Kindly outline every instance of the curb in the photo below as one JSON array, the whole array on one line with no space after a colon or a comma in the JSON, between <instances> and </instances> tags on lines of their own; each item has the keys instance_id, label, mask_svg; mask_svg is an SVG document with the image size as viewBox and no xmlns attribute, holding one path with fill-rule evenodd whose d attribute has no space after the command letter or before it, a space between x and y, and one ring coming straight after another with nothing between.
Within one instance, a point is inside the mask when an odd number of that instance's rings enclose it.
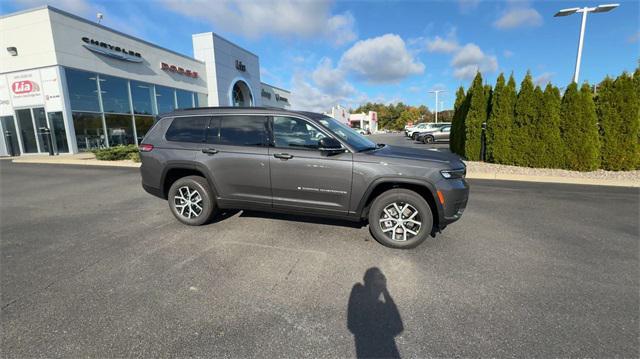
<instances>
[{"instance_id":1,"label":"curb","mask_svg":"<svg viewBox=\"0 0 640 359\"><path fill-rule=\"evenodd\" d=\"M632 187L636 188L640 187L640 181L607 179L574 178L570 177L546 176L515 175L513 174L489 173L467 173L466 179L479 179L494 180L513 181L528 182L551 183L566 184L589 185L605 186L628 187Z\"/></svg>"},{"instance_id":2,"label":"curb","mask_svg":"<svg viewBox=\"0 0 640 359\"><path fill-rule=\"evenodd\" d=\"M69 165L92 166L115 167L139 168L142 164L128 161L110 161L88 160L74 160L70 159L50 160L24 159L15 159L11 161L14 163L37 164L58 164Z\"/></svg>"}]
</instances>

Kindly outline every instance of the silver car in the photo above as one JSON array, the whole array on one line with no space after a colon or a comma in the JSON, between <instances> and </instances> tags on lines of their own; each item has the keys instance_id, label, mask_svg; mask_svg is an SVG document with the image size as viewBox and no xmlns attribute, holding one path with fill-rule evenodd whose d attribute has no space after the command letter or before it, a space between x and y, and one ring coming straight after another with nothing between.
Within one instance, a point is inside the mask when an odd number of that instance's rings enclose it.
<instances>
[{"instance_id":1,"label":"silver car","mask_svg":"<svg viewBox=\"0 0 640 359\"><path fill-rule=\"evenodd\" d=\"M438 142L448 142L450 138L451 126L445 126L441 128L433 131L422 133L418 136L417 141L427 144Z\"/></svg>"}]
</instances>

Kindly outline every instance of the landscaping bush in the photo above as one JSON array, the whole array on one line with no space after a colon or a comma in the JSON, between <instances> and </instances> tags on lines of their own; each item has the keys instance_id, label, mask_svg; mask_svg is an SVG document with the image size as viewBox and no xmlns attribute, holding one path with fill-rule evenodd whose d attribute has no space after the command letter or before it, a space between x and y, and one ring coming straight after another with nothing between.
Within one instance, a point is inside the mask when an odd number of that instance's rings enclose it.
<instances>
[{"instance_id":1,"label":"landscaping bush","mask_svg":"<svg viewBox=\"0 0 640 359\"><path fill-rule=\"evenodd\" d=\"M483 85L481 75L478 71L473 81L471 89L469 91L469 106L465 121L465 135L464 149L465 157L470 160L475 161L481 160L481 145L482 125L487 119L487 100L486 91Z\"/></svg>"},{"instance_id":2,"label":"landscaping bush","mask_svg":"<svg viewBox=\"0 0 640 359\"><path fill-rule=\"evenodd\" d=\"M482 84L482 77L478 72L467 92L461 86L456 93L450 141L450 150L469 160L480 160L482 123L486 121L486 161L495 163L534 167L561 168L583 171L591 171L600 168L607 170L629 170L640 169L640 66L632 75L624 73L614 80L607 78L597 86L570 84L562 97L558 88L548 83L544 90L534 85L531 74L527 72L518 92L512 75L506 85L502 73L498 77L495 88Z\"/></svg>"},{"instance_id":3,"label":"landscaping bush","mask_svg":"<svg viewBox=\"0 0 640 359\"><path fill-rule=\"evenodd\" d=\"M492 96L492 101L490 114L487 123L487 133L486 137L487 145L487 161L502 164L511 164L511 135L514 118L514 108L516 97L516 87L513 75L511 75L506 86L503 74L500 74L497 80L496 86Z\"/></svg>"},{"instance_id":4,"label":"landscaping bush","mask_svg":"<svg viewBox=\"0 0 640 359\"><path fill-rule=\"evenodd\" d=\"M592 171L598 169L600 163L599 138L597 118L595 107L592 96L591 87L585 83L579 91L576 84L572 83L568 87L563 97L561 105L561 132L564 144L566 149L565 154L565 169L581 171Z\"/></svg>"},{"instance_id":5,"label":"landscaping bush","mask_svg":"<svg viewBox=\"0 0 640 359\"><path fill-rule=\"evenodd\" d=\"M459 87L456 93L456 98L454 106L454 112L452 122L450 137L450 143L449 147L452 152L464 157L464 146L465 128L464 124L467 110L468 97L465 93L463 87Z\"/></svg>"},{"instance_id":6,"label":"landscaping bush","mask_svg":"<svg viewBox=\"0 0 640 359\"><path fill-rule=\"evenodd\" d=\"M633 78L628 73L624 73L615 80L607 78L598 86L598 92L596 101L600 132L602 168L608 170L634 170L640 165L640 146L638 141L640 132L640 97L636 90Z\"/></svg>"},{"instance_id":7,"label":"landscaping bush","mask_svg":"<svg viewBox=\"0 0 640 359\"><path fill-rule=\"evenodd\" d=\"M100 149L92 151L95 155L97 160L112 161L131 159L132 154L138 154L138 150L137 146L133 145L128 145L124 146L120 144L119 146L109 147L111 148Z\"/></svg>"}]
</instances>

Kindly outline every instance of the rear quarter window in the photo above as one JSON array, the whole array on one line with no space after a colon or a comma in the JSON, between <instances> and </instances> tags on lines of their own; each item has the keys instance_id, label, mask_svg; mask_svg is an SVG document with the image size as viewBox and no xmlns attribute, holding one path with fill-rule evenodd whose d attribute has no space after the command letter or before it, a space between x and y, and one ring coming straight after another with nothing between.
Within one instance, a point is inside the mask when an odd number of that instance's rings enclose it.
<instances>
[{"instance_id":1,"label":"rear quarter window","mask_svg":"<svg viewBox=\"0 0 640 359\"><path fill-rule=\"evenodd\" d=\"M181 142L187 142L200 143L204 141L205 135L205 127L208 122L209 118L208 116L193 116L191 117L180 117L174 118L165 135L165 137L168 141Z\"/></svg>"}]
</instances>

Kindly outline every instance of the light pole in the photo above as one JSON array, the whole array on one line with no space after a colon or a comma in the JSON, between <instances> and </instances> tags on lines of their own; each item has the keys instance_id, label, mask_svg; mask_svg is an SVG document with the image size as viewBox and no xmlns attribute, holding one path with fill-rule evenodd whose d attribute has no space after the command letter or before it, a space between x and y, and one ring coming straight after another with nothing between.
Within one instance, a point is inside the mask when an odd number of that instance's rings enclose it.
<instances>
[{"instance_id":1,"label":"light pole","mask_svg":"<svg viewBox=\"0 0 640 359\"><path fill-rule=\"evenodd\" d=\"M439 93L444 92L446 92L446 90L432 90L427 92L431 93L435 93L435 123L439 122L438 121L438 97Z\"/></svg>"},{"instance_id":2,"label":"light pole","mask_svg":"<svg viewBox=\"0 0 640 359\"><path fill-rule=\"evenodd\" d=\"M573 8L563 9L557 12L554 16L555 17L567 16L576 13L582 13L581 29L580 32L577 56L574 75L573 82L577 83L579 75L581 61L584 36L586 24L587 14L590 12L599 13L606 12L610 11L619 6L619 4L607 4L594 7Z\"/></svg>"}]
</instances>

